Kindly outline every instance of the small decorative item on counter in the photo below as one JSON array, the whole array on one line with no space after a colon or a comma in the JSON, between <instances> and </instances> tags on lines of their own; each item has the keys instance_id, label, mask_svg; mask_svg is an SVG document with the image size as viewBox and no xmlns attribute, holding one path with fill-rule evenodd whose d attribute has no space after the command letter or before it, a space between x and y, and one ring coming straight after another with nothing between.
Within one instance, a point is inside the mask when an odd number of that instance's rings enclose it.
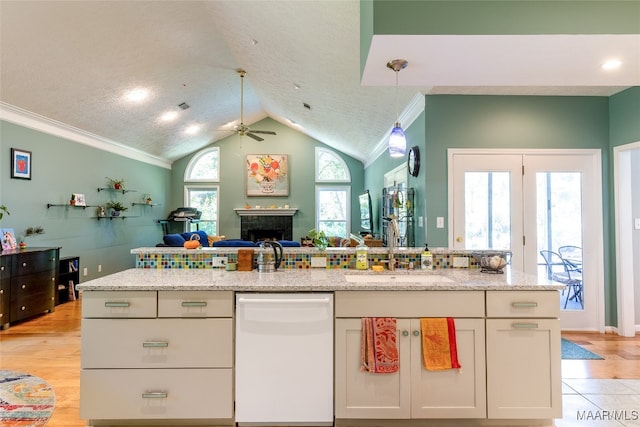
<instances>
[{"instance_id":1,"label":"small decorative item on counter","mask_svg":"<svg viewBox=\"0 0 640 427\"><path fill-rule=\"evenodd\" d=\"M477 261L481 268L481 272L485 272L502 274L504 268L508 263L510 259L510 253L502 251L494 252L487 251L483 253L474 253L473 256Z\"/></svg>"},{"instance_id":2,"label":"small decorative item on counter","mask_svg":"<svg viewBox=\"0 0 640 427\"><path fill-rule=\"evenodd\" d=\"M22 250L26 249L27 248L27 244L24 240L19 243L19 249Z\"/></svg>"},{"instance_id":3,"label":"small decorative item on counter","mask_svg":"<svg viewBox=\"0 0 640 427\"><path fill-rule=\"evenodd\" d=\"M425 244L425 248L421 255L421 269L429 270L433 269L433 257L430 251L429 252L428 244Z\"/></svg>"},{"instance_id":4,"label":"small decorative item on counter","mask_svg":"<svg viewBox=\"0 0 640 427\"><path fill-rule=\"evenodd\" d=\"M71 196L70 200L70 204L71 206L75 206L76 203L75 194L74 192Z\"/></svg>"},{"instance_id":5,"label":"small decorative item on counter","mask_svg":"<svg viewBox=\"0 0 640 427\"><path fill-rule=\"evenodd\" d=\"M312 240L315 247L322 251L328 247L329 241L324 231L318 231L315 229L311 229L307 234Z\"/></svg>"},{"instance_id":6,"label":"small decorative item on counter","mask_svg":"<svg viewBox=\"0 0 640 427\"><path fill-rule=\"evenodd\" d=\"M200 238L201 237L197 234L192 234L189 240L185 241L185 243L183 244L186 249L196 249L201 247Z\"/></svg>"}]
</instances>

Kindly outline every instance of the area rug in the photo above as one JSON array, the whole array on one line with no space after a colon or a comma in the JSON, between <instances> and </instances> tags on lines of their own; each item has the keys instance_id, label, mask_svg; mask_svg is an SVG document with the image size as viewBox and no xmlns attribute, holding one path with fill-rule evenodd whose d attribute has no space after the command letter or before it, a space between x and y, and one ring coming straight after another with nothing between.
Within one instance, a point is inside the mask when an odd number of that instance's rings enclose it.
<instances>
[{"instance_id":1,"label":"area rug","mask_svg":"<svg viewBox=\"0 0 640 427\"><path fill-rule=\"evenodd\" d=\"M575 359L573 360L581 359L586 360L588 359L601 360L605 359L599 355L592 352L566 339L562 338L561 348L562 354L562 359L568 360L569 359Z\"/></svg>"},{"instance_id":2,"label":"area rug","mask_svg":"<svg viewBox=\"0 0 640 427\"><path fill-rule=\"evenodd\" d=\"M49 384L41 378L20 372L4 370L0 370L0 426L5 427L41 427L46 425L53 412L55 404L55 393Z\"/></svg>"}]
</instances>

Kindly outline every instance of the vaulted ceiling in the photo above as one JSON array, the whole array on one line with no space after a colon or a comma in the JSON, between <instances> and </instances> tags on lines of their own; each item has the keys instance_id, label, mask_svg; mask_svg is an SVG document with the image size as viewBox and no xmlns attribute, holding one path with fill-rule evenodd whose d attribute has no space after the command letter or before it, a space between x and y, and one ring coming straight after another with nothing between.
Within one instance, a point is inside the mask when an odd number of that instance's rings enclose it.
<instances>
[{"instance_id":1,"label":"vaulted ceiling","mask_svg":"<svg viewBox=\"0 0 640 427\"><path fill-rule=\"evenodd\" d=\"M1 1L0 6L0 112L27 116L72 129L90 137L131 148L170 162L229 135L240 119L240 81L236 69L247 70L244 87L244 123L249 126L268 116L367 163L372 153L383 145L396 117L396 95L400 112L421 94L475 94L609 96L631 86L640 85L640 37L636 35L440 35L375 37L364 70L360 70L360 1ZM409 60L409 66L398 74L399 89L395 88L396 77L385 63L399 56ZM598 65L613 57L624 57L623 69L612 73L603 72ZM129 102L124 95L135 87L148 90L148 98L140 102ZM179 113L172 122L160 118L169 110ZM185 131L194 124L200 129L191 135Z\"/></svg>"}]
</instances>

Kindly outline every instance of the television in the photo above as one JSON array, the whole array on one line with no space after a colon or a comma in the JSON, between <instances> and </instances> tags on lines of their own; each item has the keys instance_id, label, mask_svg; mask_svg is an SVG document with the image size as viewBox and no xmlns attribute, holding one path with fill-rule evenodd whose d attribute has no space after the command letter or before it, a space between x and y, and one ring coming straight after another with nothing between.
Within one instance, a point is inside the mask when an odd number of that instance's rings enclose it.
<instances>
[{"instance_id":1,"label":"television","mask_svg":"<svg viewBox=\"0 0 640 427\"><path fill-rule=\"evenodd\" d=\"M359 195L360 222L361 229L362 229L360 234L373 234L373 223L372 204L370 195L369 190L366 190L365 193Z\"/></svg>"}]
</instances>

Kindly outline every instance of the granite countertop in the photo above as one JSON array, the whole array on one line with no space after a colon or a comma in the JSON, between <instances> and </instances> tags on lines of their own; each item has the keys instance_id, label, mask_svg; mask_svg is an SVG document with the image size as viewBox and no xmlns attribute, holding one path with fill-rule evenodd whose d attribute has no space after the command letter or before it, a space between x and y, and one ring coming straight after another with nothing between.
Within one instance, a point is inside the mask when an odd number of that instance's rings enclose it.
<instances>
[{"instance_id":1,"label":"granite countertop","mask_svg":"<svg viewBox=\"0 0 640 427\"><path fill-rule=\"evenodd\" d=\"M369 270L327 269L281 270L270 273L227 271L220 269L130 269L78 284L77 288L84 291L181 290L220 290L270 292L327 291L350 290L350 291L381 290L389 291L418 290L558 290L565 287L546 279L514 271L507 267L504 274L482 273L476 269L402 270L394 272L387 271L380 273ZM359 276L354 283L347 280L346 275Z\"/></svg>"},{"instance_id":2,"label":"granite countertop","mask_svg":"<svg viewBox=\"0 0 640 427\"><path fill-rule=\"evenodd\" d=\"M190 254L199 253L217 255L235 254L240 249L253 249L257 252L263 250L259 247L202 247L198 249L187 249L183 247L141 247L132 249L130 253L135 255L142 254ZM314 247L283 247L284 253L307 254L315 255L344 254L355 253L356 247L329 247L322 251ZM429 249L432 254L439 254L472 255L478 252L497 252L488 250L482 251L476 250L454 249L433 247ZM419 254L424 251L424 247L399 247L394 250L396 255L408 254ZM388 254L389 250L387 247L368 247L369 254ZM265 250L271 250L270 248Z\"/></svg>"}]
</instances>

